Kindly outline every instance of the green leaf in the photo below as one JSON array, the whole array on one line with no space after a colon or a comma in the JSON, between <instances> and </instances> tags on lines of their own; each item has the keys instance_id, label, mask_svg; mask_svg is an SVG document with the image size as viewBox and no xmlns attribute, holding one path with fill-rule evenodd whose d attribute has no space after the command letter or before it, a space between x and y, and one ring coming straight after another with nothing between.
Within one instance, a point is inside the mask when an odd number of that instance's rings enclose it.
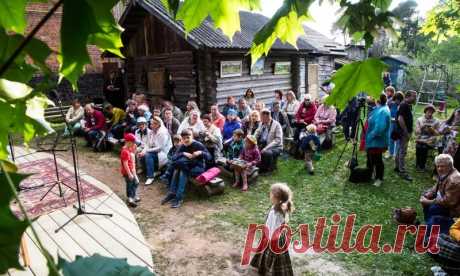
<instances>
[{"instance_id":1,"label":"green leaf","mask_svg":"<svg viewBox=\"0 0 460 276\"><path fill-rule=\"evenodd\" d=\"M22 268L19 262L19 251L21 239L24 232L28 226L28 222L19 220L10 210L10 203L14 196L8 183L5 173L0 173L0 274L4 274L10 268L22 269ZM9 175L16 188L19 184L28 175L24 175L13 173L9 173Z\"/></svg>"},{"instance_id":2,"label":"green leaf","mask_svg":"<svg viewBox=\"0 0 460 276\"><path fill-rule=\"evenodd\" d=\"M0 27L4 27L6 30L14 32L24 34L26 26L25 9L27 0L2 0L0 3Z\"/></svg>"},{"instance_id":3,"label":"green leaf","mask_svg":"<svg viewBox=\"0 0 460 276\"><path fill-rule=\"evenodd\" d=\"M77 87L77 80L84 70L84 66L91 62L87 49L87 44L93 44L103 51L109 51L123 58L120 49L122 47L121 36L122 28L116 23L111 12L112 7L117 3L117 0L100 0L96 1L86 0L64 0L61 33L61 54L57 57L61 64L60 69L60 79L67 78L75 90ZM78 26L78 31L75 27Z\"/></svg>"},{"instance_id":4,"label":"green leaf","mask_svg":"<svg viewBox=\"0 0 460 276\"><path fill-rule=\"evenodd\" d=\"M4 79L0 79L0 97L4 98L8 100L15 100L26 97L27 96L32 92L32 88L25 84L20 82L15 82Z\"/></svg>"},{"instance_id":5,"label":"green leaf","mask_svg":"<svg viewBox=\"0 0 460 276\"><path fill-rule=\"evenodd\" d=\"M145 267L136 266L132 266L127 263L126 259L105 257L95 253L94 255L87 257L76 256L75 261L69 262L59 257L58 264L59 267L62 271L64 276L96 275L101 276L107 275L114 276L120 275L121 276L150 276L155 275Z\"/></svg>"},{"instance_id":6,"label":"green leaf","mask_svg":"<svg viewBox=\"0 0 460 276\"><path fill-rule=\"evenodd\" d=\"M45 74L51 73L46 64L46 60L51 53L50 48L43 42L33 37L23 50L14 61L13 63L2 77L11 81L15 81L27 83L32 77L37 70L38 66ZM19 46L25 38L21 35L18 34L8 35L3 28L0 28L0 46L0 63L2 64L7 61L7 60ZM27 54L30 57L33 64L28 63L26 59Z\"/></svg>"},{"instance_id":7,"label":"green leaf","mask_svg":"<svg viewBox=\"0 0 460 276\"><path fill-rule=\"evenodd\" d=\"M258 60L262 55L267 55L270 49L278 37L283 43L289 43L295 47L298 37L305 32L302 25L309 18L308 11L309 7L313 1L309 0L304 1L298 0L285 0L283 4L269 21L255 34L252 46L250 50L251 56L251 60L254 62Z\"/></svg>"},{"instance_id":8,"label":"green leaf","mask_svg":"<svg viewBox=\"0 0 460 276\"><path fill-rule=\"evenodd\" d=\"M387 10L390 6L392 2L392 0L372 0L373 4L378 8L382 10Z\"/></svg>"},{"instance_id":9,"label":"green leaf","mask_svg":"<svg viewBox=\"0 0 460 276\"><path fill-rule=\"evenodd\" d=\"M330 95L326 100L327 104L336 106L337 108L342 109L347 105L348 101L358 94L364 92L377 99L384 89L384 86L382 76L383 71L387 69L388 66L380 60L375 58L371 58L363 61L359 61L348 64L345 65L336 72L330 80L335 86Z\"/></svg>"},{"instance_id":10,"label":"green leaf","mask_svg":"<svg viewBox=\"0 0 460 276\"><path fill-rule=\"evenodd\" d=\"M173 14L174 17L176 17L177 12L179 8L179 6L180 0L161 0L161 1L163 5L168 11L169 13Z\"/></svg>"},{"instance_id":11,"label":"green leaf","mask_svg":"<svg viewBox=\"0 0 460 276\"><path fill-rule=\"evenodd\" d=\"M176 18L184 22L185 31L189 32L200 25L207 16L210 16L214 23L214 26L221 29L223 33L231 39L236 31L240 31L240 26L239 11L244 9L247 10L260 10L260 4L259 0L233 0L229 1L213 0L185 0L178 10ZM166 7L172 8L170 4Z\"/></svg>"}]
</instances>

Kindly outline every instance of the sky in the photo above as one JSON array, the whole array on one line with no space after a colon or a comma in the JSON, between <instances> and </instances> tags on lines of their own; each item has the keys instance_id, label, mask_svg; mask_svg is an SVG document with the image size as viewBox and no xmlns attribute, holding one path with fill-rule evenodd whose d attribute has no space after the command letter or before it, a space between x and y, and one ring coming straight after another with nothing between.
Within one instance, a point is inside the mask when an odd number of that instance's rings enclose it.
<instances>
[{"instance_id":1,"label":"sky","mask_svg":"<svg viewBox=\"0 0 460 276\"><path fill-rule=\"evenodd\" d=\"M320 7L317 0L315 1L310 10L313 20L305 23L310 27L323 34L335 40L340 43L344 44L344 39L342 34L338 33L333 34L331 31L334 23L337 18L336 13L339 7L338 5L331 5L328 1L324 1ZM282 0L262 0L262 14L269 17L273 15L280 6L281 6ZM439 2L438 0L416 0L418 7L419 15L424 17L427 12ZM397 6L401 2L404 0L393 0L392 4L390 8L391 9Z\"/></svg>"}]
</instances>

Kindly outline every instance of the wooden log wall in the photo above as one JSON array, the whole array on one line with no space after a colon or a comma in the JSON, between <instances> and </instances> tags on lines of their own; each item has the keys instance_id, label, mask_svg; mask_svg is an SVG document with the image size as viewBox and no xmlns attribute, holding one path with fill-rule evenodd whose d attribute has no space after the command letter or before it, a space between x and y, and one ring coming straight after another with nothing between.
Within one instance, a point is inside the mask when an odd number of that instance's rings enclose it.
<instances>
[{"instance_id":1,"label":"wooden log wall","mask_svg":"<svg viewBox=\"0 0 460 276\"><path fill-rule=\"evenodd\" d=\"M177 52L138 57L128 60L127 65L128 76L130 84L130 87L136 89L146 85L144 82L146 77L145 74L160 69L165 69L170 73L175 84L175 88L176 104L180 107L184 108L188 99L197 98L197 93L196 70L194 62L194 56L192 51L180 51L182 52ZM147 96L150 91L146 91Z\"/></svg>"},{"instance_id":2,"label":"wooden log wall","mask_svg":"<svg viewBox=\"0 0 460 276\"><path fill-rule=\"evenodd\" d=\"M292 74L276 75L273 72L274 63L277 62L291 61L291 73L293 64L290 56L270 56L265 58L264 69L263 75L250 75L250 57L242 55L219 54L215 55L213 60L214 66L214 76L216 80L215 100L219 105L223 105L225 103L228 96L235 96L237 99L243 96L246 89L251 88L255 93L257 99L267 103L272 103L274 96L274 91L278 89L285 91L292 89ZM220 78L220 61L230 61L232 60L243 60L242 72L242 76L236 77L230 77Z\"/></svg>"}]
</instances>

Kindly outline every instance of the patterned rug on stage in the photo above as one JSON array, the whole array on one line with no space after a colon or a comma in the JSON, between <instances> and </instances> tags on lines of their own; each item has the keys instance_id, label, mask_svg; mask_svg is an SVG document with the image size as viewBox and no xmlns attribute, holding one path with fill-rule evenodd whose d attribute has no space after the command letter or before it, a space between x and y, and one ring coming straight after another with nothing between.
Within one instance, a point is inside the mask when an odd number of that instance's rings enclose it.
<instances>
[{"instance_id":1,"label":"patterned rug on stage","mask_svg":"<svg viewBox=\"0 0 460 276\"><path fill-rule=\"evenodd\" d=\"M63 196L61 197L59 191L59 186L55 185L51 190L50 189L54 184L56 180L56 175L54 162L52 158L47 158L20 164L19 169L21 173L33 174L20 183L21 188L33 188L20 191L19 196L29 216L33 218L49 213L55 210L70 206L77 202L77 197L75 181L73 170L69 170L58 163L58 168L59 176L62 182L61 186ZM103 194L105 192L87 181L80 177L80 194L83 201ZM12 203L12 211L19 216L21 213L17 204ZM51 191L41 200L42 198L49 190Z\"/></svg>"}]
</instances>

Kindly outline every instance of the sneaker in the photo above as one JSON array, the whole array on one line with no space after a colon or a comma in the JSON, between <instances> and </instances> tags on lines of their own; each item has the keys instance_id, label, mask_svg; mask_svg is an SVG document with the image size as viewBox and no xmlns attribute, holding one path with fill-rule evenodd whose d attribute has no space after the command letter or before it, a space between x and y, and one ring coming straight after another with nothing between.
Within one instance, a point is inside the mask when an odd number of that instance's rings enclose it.
<instances>
[{"instance_id":1,"label":"sneaker","mask_svg":"<svg viewBox=\"0 0 460 276\"><path fill-rule=\"evenodd\" d=\"M315 174L314 171L308 171L309 175L314 175Z\"/></svg>"},{"instance_id":2,"label":"sneaker","mask_svg":"<svg viewBox=\"0 0 460 276\"><path fill-rule=\"evenodd\" d=\"M134 199L134 200L136 203L141 201L141 198L138 196L137 195Z\"/></svg>"},{"instance_id":3,"label":"sneaker","mask_svg":"<svg viewBox=\"0 0 460 276\"><path fill-rule=\"evenodd\" d=\"M133 207L137 207L137 205L134 199L132 198L128 198L127 202L128 204L128 206Z\"/></svg>"},{"instance_id":4,"label":"sneaker","mask_svg":"<svg viewBox=\"0 0 460 276\"><path fill-rule=\"evenodd\" d=\"M180 208L182 204L182 200L176 200L172 202L171 207L172 208Z\"/></svg>"},{"instance_id":5,"label":"sneaker","mask_svg":"<svg viewBox=\"0 0 460 276\"><path fill-rule=\"evenodd\" d=\"M406 173L400 173L400 177L407 181L411 182L412 180L413 182L413 178L409 175Z\"/></svg>"},{"instance_id":6,"label":"sneaker","mask_svg":"<svg viewBox=\"0 0 460 276\"><path fill-rule=\"evenodd\" d=\"M164 197L161 201L161 205L163 205L171 201L171 200L175 199L175 194L168 193L166 197Z\"/></svg>"},{"instance_id":7,"label":"sneaker","mask_svg":"<svg viewBox=\"0 0 460 276\"><path fill-rule=\"evenodd\" d=\"M382 183L383 182L379 179L378 179L372 184L376 187L380 187Z\"/></svg>"},{"instance_id":8,"label":"sneaker","mask_svg":"<svg viewBox=\"0 0 460 276\"><path fill-rule=\"evenodd\" d=\"M145 185L149 185L153 184L154 179L152 178L147 178L146 183L145 181Z\"/></svg>"},{"instance_id":9,"label":"sneaker","mask_svg":"<svg viewBox=\"0 0 460 276\"><path fill-rule=\"evenodd\" d=\"M400 173L400 172L399 168L394 168L394 172L399 173Z\"/></svg>"}]
</instances>

